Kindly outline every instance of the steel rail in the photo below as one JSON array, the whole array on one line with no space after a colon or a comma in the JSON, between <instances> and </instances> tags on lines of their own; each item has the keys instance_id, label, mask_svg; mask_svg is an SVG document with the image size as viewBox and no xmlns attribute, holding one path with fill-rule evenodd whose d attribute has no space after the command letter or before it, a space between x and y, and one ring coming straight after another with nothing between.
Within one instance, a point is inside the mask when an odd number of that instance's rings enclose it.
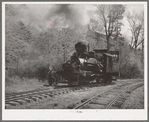
<instances>
[{"instance_id":1,"label":"steel rail","mask_svg":"<svg viewBox=\"0 0 149 122\"><path fill-rule=\"evenodd\" d=\"M42 90L40 91L31 93L33 92L31 92L27 93L23 95L23 94L12 98L10 97L9 99L9 97L5 99L5 106L7 104L11 104L11 102L14 102L19 103L17 102L21 100L25 101L26 98L32 100L34 99L32 98L39 98L39 96L41 100L41 96L43 100L45 96L47 98L49 95L49 99L51 97L57 96L55 95L66 94L70 92L74 92L75 91L85 89L81 87L74 87L76 88L68 89L64 89L56 91L57 90L53 91L45 91L47 90L43 91Z\"/></svg>"},{"instance_id":2,"label":"steel rail","mask_svg":"<svg viewBox=\"0 0 149 122\"><path fill-rule=\"evenodd\" d=\"M112 106L118 99L122 94L129 90L133 87L138 86L140 87L144 84L142 83L138 83L138 84L133 85L135 86L131 86L127 88L120 93L118 94L120 95L118 95L110 102L106 108L106 109L110 109Z\"/></svg>"},{"instance_id":3,"label":"steel rail","mask_svg":"<svg viewBox=\"0 0 149 122\"><path fill-rule=\"evenodd\" d=\"M88 104L92 101L99 96L100 96L105 93L113 89L114 88L116 87L112 87L112 88L104 91L99 94L94 96L86 101L80 104L73 108L74 109L79 109L84 106ZM139 84L144 84L142 83L138 83L132 86L130 87L132 87ZM127 83L129 84L125 84L128 85L132 83ZM125 90L129 88L127 86L127 88ZM121 92L120 94L117 96L120 96ZM119 87L118 85L117 87ZM124 92L123 90L122 92Z\"/></svg>"},{"instance_id":4,"label":"steel rail","mask_svg":"<svg viewBox=\"0 0 149 122\"><path fill-rule=\"evenodd\" d=\"M95 96L94 96L86 101L73 108L74 109L78 109L83 106L87 104L97 97L103 94L104 93L109 91L115 87L111 87L113 88L106 90Z\"/></svg>"}]
</instances>

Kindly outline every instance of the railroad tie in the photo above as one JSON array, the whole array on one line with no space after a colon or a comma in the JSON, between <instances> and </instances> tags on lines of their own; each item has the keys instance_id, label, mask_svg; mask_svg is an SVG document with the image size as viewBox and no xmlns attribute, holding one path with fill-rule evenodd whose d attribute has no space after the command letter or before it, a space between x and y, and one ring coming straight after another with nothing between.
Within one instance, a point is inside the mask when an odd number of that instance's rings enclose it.
<instances>
[{"instance_id":1,"label":"railroad tie","mask_svg":"<svg viewBox=\"0 0 149 122\"><path fill-rule=\"evenodd\" d=\"M49 95L45 94L44 93L43 97L48 98L49 98Z\"/></svg>"},{"instance_id":2,"label":"railroad tie","mask_svg":"<svg viewBox=\"0 0 149 122\"><path fill-rule=\"evenodd\" d=\"M45 97L37 95L34 97L37 97L41 100L45 99L43 98Z\"/></svg>"},{"instance_id":3,"label":"railroad tie","mask_svg":"<svg viewBox=\"0 0 149 122\"><path fill-rule=\"evenodd\" d=\"M9 104L5 104L5 109L11 108L11 105Z\"/></svg>"},{"instance_id":4,"label":"railroad tie","mask_svg":"<svg viewBox=\"0 0 149 122\"><path fill-rule=\"evenodd\" d=\"M49 97L53 97L54 95L50 93L46 95L49 95Z\"/></svg>"},{"instance_id":5,"label":"railroad tie","mask_svg":"<svg viewBox=\"0 0 149 122\"><path fill-rule=\"evenodd\" d=\"M11 102L6 103L12 106L18 106L20 104L17 102L9 101Z\"/></svg>"},{"instance_id":6,"label":"railroad tie","mask_svg":"<svg viewBox=\"0 0 149 122\"><path fill-rule=\"evenodd\" d=\"M22 100L17 100L14 102L17 102L21 105L26 105L28 103L26 101Z\"/></svg>"},{"instance_id":7,"label":"railroad tie","mask_svg":"<svg viewBox=\"0 0 149 122\"><path fill-rule=\"evenodd\" d=\"M22 99L28 102L26 103L32 103L33 101L33 99L25 98Z\"/></svg>"},{"instance_id":8,"label":"railroad tie","mask_svg":"<svg viewBox=\"0 0 149 122\"><path fill-rule=\"evenodd\" d=\"M34 96L34 97L31 98L36 102L39 102L39 98Z\"/></svg>"}]
</instances>

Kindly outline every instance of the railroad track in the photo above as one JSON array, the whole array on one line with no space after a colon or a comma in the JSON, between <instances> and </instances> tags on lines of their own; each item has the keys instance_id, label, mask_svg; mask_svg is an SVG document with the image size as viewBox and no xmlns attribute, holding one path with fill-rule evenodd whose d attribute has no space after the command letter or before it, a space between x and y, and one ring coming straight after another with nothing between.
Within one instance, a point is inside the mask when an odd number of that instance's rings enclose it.
<instances>
[{"instance_id":1,"label":"railroad track","mask_svg":"<svg viewBox=\"0 0 149 122\"><path fill-rule=\"evenodd\" d=\"M128 93L130 93L136 89L144 85L143 83L139 83L137 84L136 84L125 89L121 92L120 91L119 95L116 96L106 107L106 109L111 109L112 108L116 109L119 108L117 109L121 108L121 105L125 102L123 101L127 98L124 96L123 95L123 94Z\"/></svg>"},{"instance_id":2,"label":"railroad track","mask_svg":"<svg viewBox=\"0 0 149 122\"><path fill-rule=\"evenodd\" d=\"M6 110L8 108L12 109L10 108L17 108L21 106L24 106L33 104L41 102L45 100L50 100L54 97L58 95L61 95L80 90L84 90L89 89L93 87L99 87L100 89L101 85L99 84L88 84L83 86L67 87L67 89L63 88L53 89L52 90L48 88L44 89L40 89L31 91L23 92L19 93L5 94L5 106ZM132 83L123 83L119 86L122 87L130 84Z\"/></svg>"},{"instance_id":3,"label":"railroad track","mask_svg":"<svg viewBox=\"0 0 149 122\"><path fill-rule=\"evenodd\" d=\"M10 108L10 107L14 108L20 105L25 105L30 104L34 102L39 102L45 99L50 99L55 96L58 95L66 94L67 93L76 91L82 89L80 88L73 88L75 89L67 90L63 90L53 91L47 90L43 90L36 92L32 92L24 94L20 94L11 96L7 96L5 99L5 108Z\"/></svg>"},{"instance_id":4,"label":"railroad track","mask_svg":"<svg viewBox=\"0 0 149 122\"><path fill-rule=\"evenodd\" d=\"M100 100L104 98L105 98L105 94L107 94L111 92L111 91L116 89L116 88L114 89L112 88L104 91L99 94L96 95L89 99L74 107L73 109L82 109L80 108L85 109L83 108L87 109L88 107L85 107L88 105L89 107L90 102L92 104L98 104L100 106L101 104L103 110L104 109L108 109L112 108L113 109L118 109L122 107L120 106L124 103L125 97L123 96L122 95L127 92L130 93L134 90L142 86L143 86L144 83L139 83L141 82L133 84L132 84L129 86L128 86L122 90L119 90L118 95L111 100L109 101L111 102L106 103L102 104L104 103L100 103ZM118 87L120 86L117 86L117 89L119 89ZM99 101L97 102L92 102L94 101Z\"/></svg>"},{"instance_id":5,"label":"railroad track","mask_svg":"<svg viewBox=\"0 0 149 122\"><path fill-rule=\"evenodd\" d=\"M36 103L40 102L46 99L52 99L54 96L59 95L66 94L72 92L78 91L79 90L88 89L94 87L98 87L102 85L99 84L89 84L91 85L79 86L67 87L67 89L63 88L59 89L60 88L52 90L50 89L49 88L36 90L24 92L19 93L5 94L5 108L16 108L21 105L25 105L29 104Z\"/></svg>"}]
</instances>

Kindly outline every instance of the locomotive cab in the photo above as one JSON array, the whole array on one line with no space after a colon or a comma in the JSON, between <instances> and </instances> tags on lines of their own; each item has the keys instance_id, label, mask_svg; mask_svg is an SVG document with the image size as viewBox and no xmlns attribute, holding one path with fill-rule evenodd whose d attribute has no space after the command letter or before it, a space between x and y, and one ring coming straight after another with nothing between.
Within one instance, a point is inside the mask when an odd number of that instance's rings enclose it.
<instances>
[{"instance_id":1,"label":"locomotive cab","mask_svg":"<svg viewBox=\"0 0 149 122\"><path fill-rule=\"evenodd\" d=\"M106 49L101 50L97 49L93 51L97 52L96 53L97 59L98 59L102 62L103 66L103 71L104 75L110 77L110 79L117 80L117 76L119 76L119 51L109 51L108 54Z\"/></svg>"}]
</instances>

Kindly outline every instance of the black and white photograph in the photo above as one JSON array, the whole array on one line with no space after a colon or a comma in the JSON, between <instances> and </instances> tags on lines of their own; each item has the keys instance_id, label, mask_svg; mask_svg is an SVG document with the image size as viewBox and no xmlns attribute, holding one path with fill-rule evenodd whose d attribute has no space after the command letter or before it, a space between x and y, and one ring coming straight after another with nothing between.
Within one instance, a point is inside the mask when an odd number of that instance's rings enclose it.
<instances>
[{"instance_id":1,"label":"black and white photograph","mask_svg":"<svg viewBox=\"0 0 149 122\"><path fill-rule=\"evenodd\" d=\"M27 117L26 120L56 120L72 120L80 119L83 120L111 120L109 119L127 120L127 115L129 120L143 120L147 119L147 34L147 2L2 2L2 27L3 33L2 37L3 69L2 91L3 109L3 118L10 121L12 116L12 118L18 117L18 121ZM138 117L140 111L143 112ZM34 116L38 112L42 113Z\"/></svg>"}]
</instances>

